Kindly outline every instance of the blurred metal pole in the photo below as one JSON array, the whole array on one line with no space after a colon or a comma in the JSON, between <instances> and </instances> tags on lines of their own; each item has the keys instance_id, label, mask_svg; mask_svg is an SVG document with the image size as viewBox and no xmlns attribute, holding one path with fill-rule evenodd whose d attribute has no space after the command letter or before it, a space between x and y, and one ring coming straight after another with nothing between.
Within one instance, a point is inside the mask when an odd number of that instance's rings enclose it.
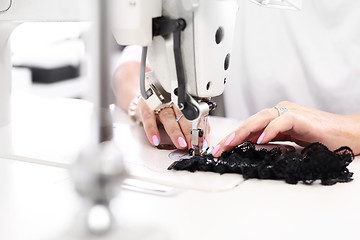
<instances>
[{"instance_id":1,"label":"blurred metal pole","mask_svg":"<svg viewBox=\"0 0 360 240\"><path fill-rule=\"evenodd\" d=\"M115 226L116 222L110 207L111 200L117 195L123 180L127 175L123 161L123 157L120 151L112 141L113 135L113 126L111 113L109 107L112 99L111 82L111 58L114 47L110 22L110 7L111 0L92 0L92 27L89 41L90 45L91 62L89 71L91 79L92 89L93 115L92 134L89 146L80 153L78 158L71 168L71 174L77 191L83 200L82 209L80 213L80 224L73 234L80 236L84 239L94 239L90 236L98 236L107 234L111 232ZM101 212L102 218L98 219L97 214Z\"/></svg>"},{"instance_id":2,"label":"blurred metal pole","mask_svg":"<svg viewBox=\"0 0 360 240\"><path fill-rule=\"evenodd\" d=\"M92 72L94 75L94 112L96 120L96 138L99 143L112 140L113 134L112 119L109 107L113 98L111 88L111 58L113 51L115 51L113 42L114 42L111 30L111 17L110 10L112 1L108 0L96 0L94 13L95 17L94 22L94 29L92 37L94 37L95 43L93 46L94 55L93 56Z\"/></svg>"}]
</instances>

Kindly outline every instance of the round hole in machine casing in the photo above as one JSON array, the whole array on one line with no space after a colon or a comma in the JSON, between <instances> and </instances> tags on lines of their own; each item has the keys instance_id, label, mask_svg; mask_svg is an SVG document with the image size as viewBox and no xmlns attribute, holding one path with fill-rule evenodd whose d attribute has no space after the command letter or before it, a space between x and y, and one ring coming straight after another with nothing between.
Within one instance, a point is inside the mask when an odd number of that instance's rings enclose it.
<instances>
[{"instance_id":1,"label":"round hole in machine casing","mask_svg":"<svg viewBox=\"0 0 360 240\"><path fill-rule=\"evenodd\" d=\"M228 70L230 63L230 53L228 53L225 58L224 63L224 69L225 71Z\"/></svg>"},{"instance_id":2,"label":"round hole in machine casing","mask_svg":"<svg viewBox=\"0 0 360 240\"><path fill-rule=\"evenodd\" d=\"M215 35L215 40L216 44L220 44L222 42L224 35L224 31L222 27L219 27L216 32Z\"/></svg>"}]
</instances>

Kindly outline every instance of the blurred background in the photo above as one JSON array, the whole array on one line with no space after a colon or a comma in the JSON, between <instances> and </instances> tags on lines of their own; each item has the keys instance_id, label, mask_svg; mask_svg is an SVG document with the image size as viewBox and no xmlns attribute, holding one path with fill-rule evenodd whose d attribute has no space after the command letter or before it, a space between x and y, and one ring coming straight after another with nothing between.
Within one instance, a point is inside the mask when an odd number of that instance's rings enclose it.
<instances>
[{"instance_id":1,"label":"blurred background","mask_svg":"<svg viewBox=\"0 0 360 240\"><path fill-rule=\"evenodd\" d=\"M88 23L71 22L65 23L23 23L14 30L11 36L11 44L13 68L12 75L13 73L13 93L18 91L47 96L78 98L84 98L89 89L84 73L86 68L86 55L84 37L89 27Z\"/></svg>"},{"instance_id":2,"label":"blurred background","mask_svg":"<svg viewBox=\"0 0 360 240\"><path fill-rule=\"evenodd\" d=\"M43 22L39 23L24 23L18 26L13 32L11 36L11 45L13 69L12 74L13 75L12 88L13 92L24 92L44 96L74 98L82 99L86 98L90 88L86 74L88 66L87 55L89 52L86 48L85 40L90 28L90 24L85 22ZM119 58L115 53L114 60L114 68L117 64L115 60ZM120 46L118 53L120 55Z\"/></svg>"}]
</instances>

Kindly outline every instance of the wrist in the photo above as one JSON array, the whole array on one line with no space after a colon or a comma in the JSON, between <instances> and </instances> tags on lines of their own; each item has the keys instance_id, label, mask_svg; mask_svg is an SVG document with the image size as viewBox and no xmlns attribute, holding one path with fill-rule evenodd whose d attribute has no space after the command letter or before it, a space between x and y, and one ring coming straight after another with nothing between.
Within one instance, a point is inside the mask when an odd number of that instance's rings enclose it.
<instances>
[{"instance_id":1,"label":"wrist","mask_svg":"<svg viewBox=\"0 0 360 240\"><path fill-rule=\"evenodd\" d=\"M346 126L347 130L346 132L350 143L349 145L352 149L355 155L359 155L360 153L360 140L359 142L360 136L360 114L356 114L358 115L343 116L349 121L346 122L348 122Z\"/></svg>"},{"instance_id":2,"label":"wrist","mask_svg":"<svg viewBox=\"0 0 360 240\"><path fill-rule=\"evenodd\" d=\"M138 124L142 122L141 121L138 116L137 112L138 104L141 98L141 96L140 94L133 98L128 107L128 115L132 121Z\"/></svg>"}]
</instances>

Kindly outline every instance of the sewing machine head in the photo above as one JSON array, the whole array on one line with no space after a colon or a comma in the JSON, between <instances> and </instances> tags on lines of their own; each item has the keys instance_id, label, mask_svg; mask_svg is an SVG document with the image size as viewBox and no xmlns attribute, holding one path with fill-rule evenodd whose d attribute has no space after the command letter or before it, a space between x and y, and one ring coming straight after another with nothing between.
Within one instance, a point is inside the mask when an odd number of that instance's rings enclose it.
<instances>
[{"instance_id":1,"label":"sewing machine head","mask_svg":"<svg viewBox=\"0 0 360 240\"><path fill-rule=\"evenodd\" d=\"M118 43L124 45L136 45L147 46L143 48L142 70L140 83L142 95L152 109L158 109L172 101L176 104L186 118L193 122L192 137L195 155L201 155L205 150L202 143L206 136L206 117L214 105L208 100L212 97L222 94L228 78L228 71L231 65L231 52L234 36L236 17L238 7L237 0L141 0L136 1L120 0L117 6L119 19L115 20L114 35ZM251 0L263 6L286 8L293 8L300 7L301 0ZM147 49L149 49L148 59L152 72L145 75L145 68Z\"/></svg>"},{"instance_id":2,"label":"sewing machine head","mask_svg":"<svg viewBox=\"0 0 360 240\"><path fill-rule=\"evenodd\" d=\"M122 16L122 19L118 19L114 28L114 36L121 45L136 45L149 46L149 64L152 71L146 75L147 82L142 84L142 94L151 108L157 109L171 101L175 103L187 119L193 122L192 135L196 154L201 154L201 147L206 135L206 116L215 105L209 101L210 98L222 94L227 78L228 70L230 65L231 51L236 15L238 7L236 1L218 0L151 0L144 0L140 1L119 1L120 12L116 16Z\"/></svg>"}]
</instances>

